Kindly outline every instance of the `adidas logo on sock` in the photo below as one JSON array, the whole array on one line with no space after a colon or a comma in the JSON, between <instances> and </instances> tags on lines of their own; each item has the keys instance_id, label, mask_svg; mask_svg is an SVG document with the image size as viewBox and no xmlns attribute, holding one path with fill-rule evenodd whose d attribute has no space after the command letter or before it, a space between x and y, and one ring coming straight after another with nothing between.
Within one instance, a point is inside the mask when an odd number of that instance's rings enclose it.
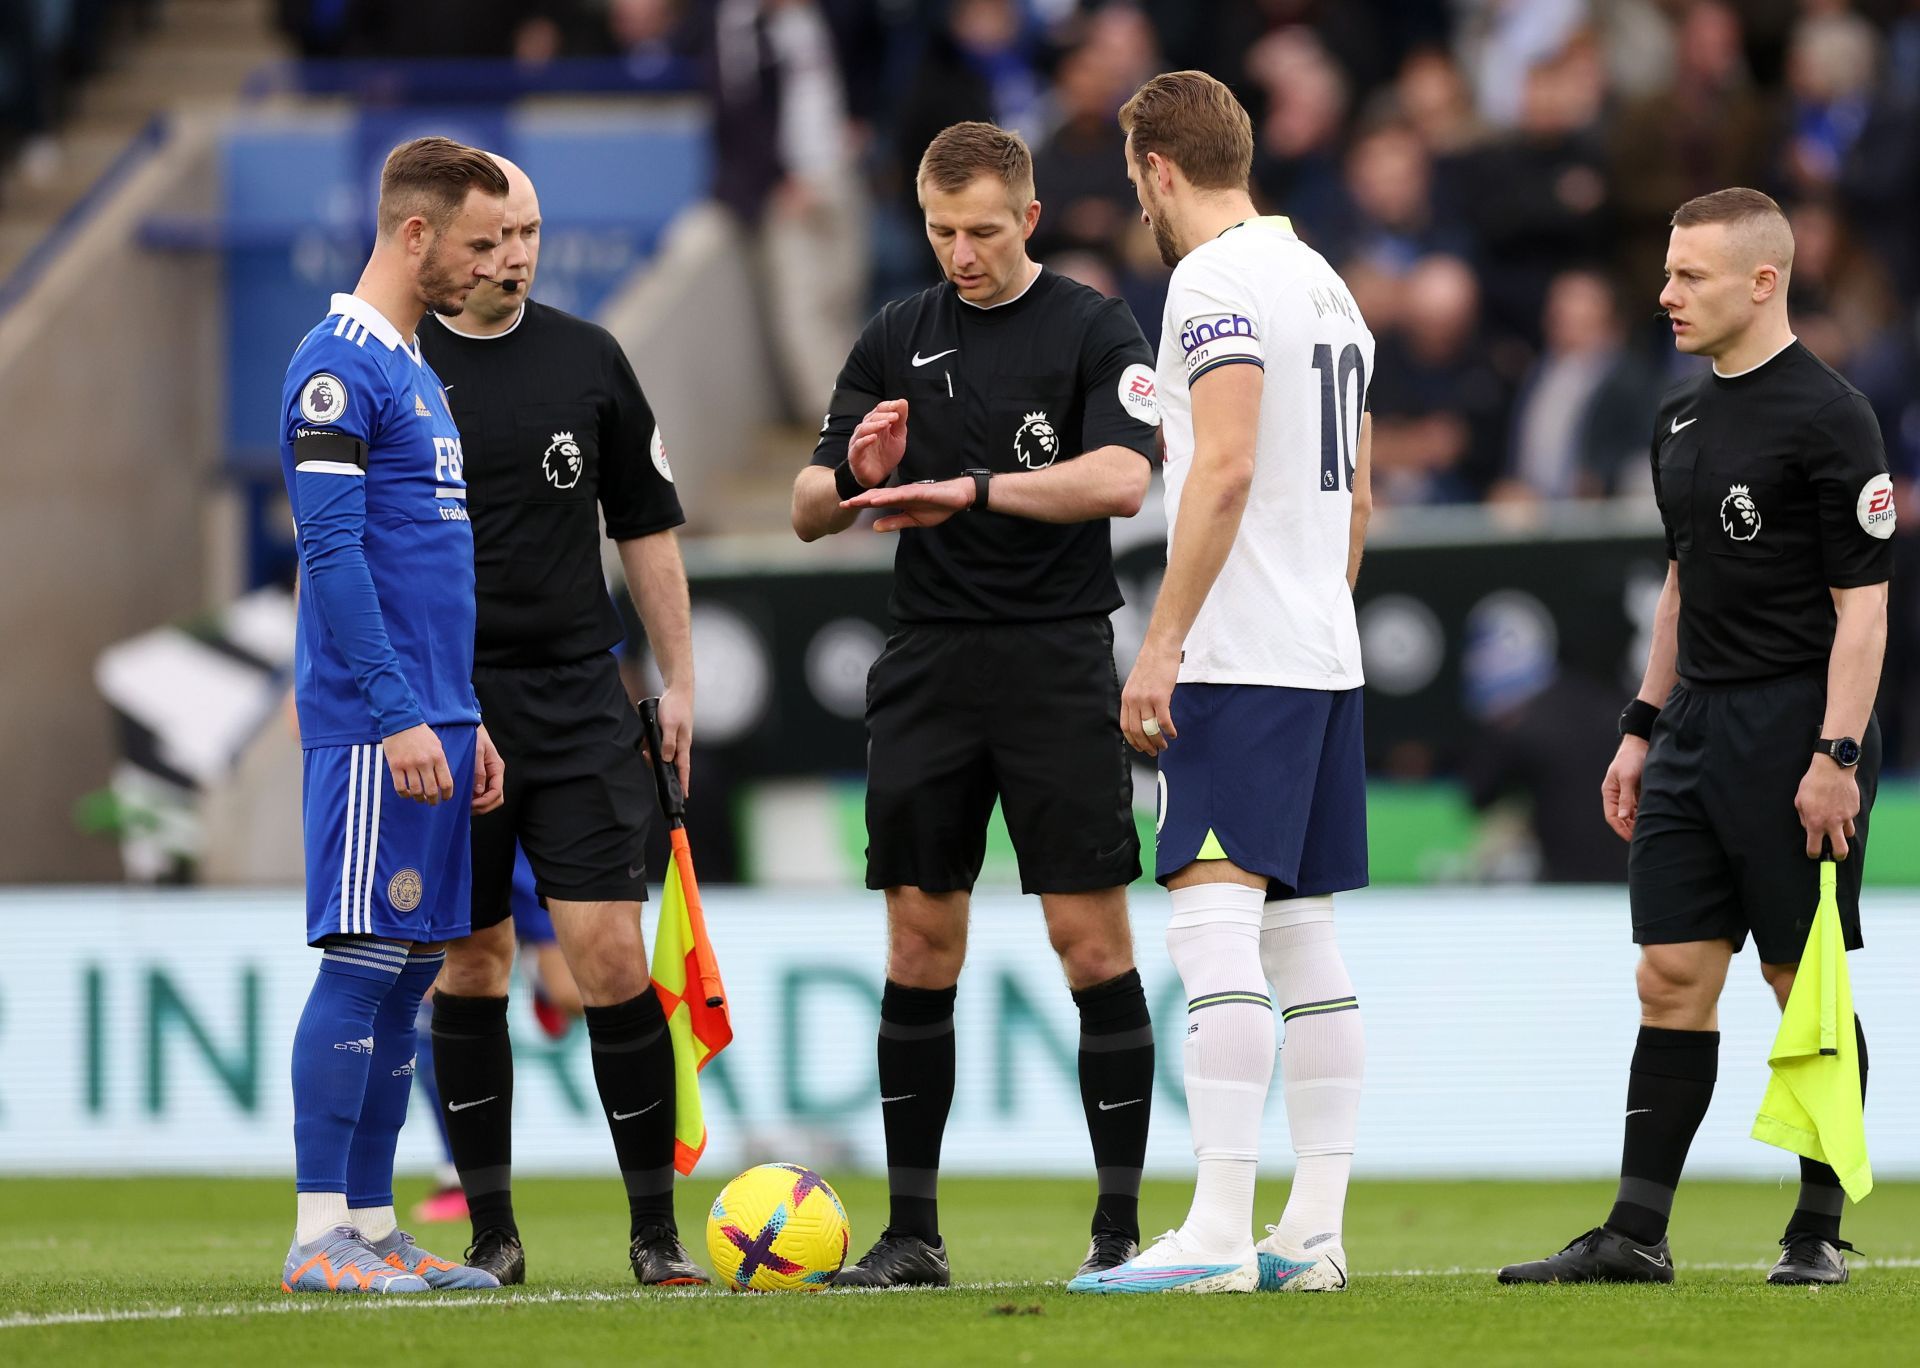
<instances>
[{"instance_id":1,"label":"adidas logo on sock","mask_svg":"<svg viewBox=\"0 0 1920 1368\"><path fill-rule=\"evenodd\" d=\"M374 1047L374 1038L370 1036L357 1040L353 1040L337 1043L332 1048L353 1053L372 1054Z\"/></svg>"},{"instance_id":2,"label":"adidas logo on sock","mask_svg":"<svg viewBox=\"0 0 1920 1368\"><path fill-rule=\"evenodd\" d=\"M392 1077L410 1077L415 1074L417 1063L417 1054L403 1066L392 1070Z\"/></svg>"}]
</instances>

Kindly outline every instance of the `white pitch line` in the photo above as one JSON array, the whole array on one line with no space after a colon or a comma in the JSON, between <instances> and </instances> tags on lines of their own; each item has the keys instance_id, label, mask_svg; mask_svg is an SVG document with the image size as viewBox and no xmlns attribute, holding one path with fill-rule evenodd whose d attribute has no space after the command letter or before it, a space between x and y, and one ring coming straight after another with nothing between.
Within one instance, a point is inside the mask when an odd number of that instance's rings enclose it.
<instances>
[{"instance_id":1,"label":"white pitch line","mask_svg":"<svg viewBox=\"0 0 1920 1368\"><path fill-rule=\"evenodd\" d=\"M644 1303L662 1298L712 1298L714 1291L705 1289L661 1290L614 1293L595 1291L516 1292L493 1296L352 1295L337 1298L304 1296L282 1300L203 1306L175 1306L39 1314L21 1313L0 1319L0 1330L114 1323L233 1318L257 1315L312 1314L349 1314L355 1312L474 1310L511 1305ZM1356 1279L1492 1276L1494 1268L1449 1267L1361 1271ZM955 1291L1057 1291L1058 1284L1017 1281L954 1283ZM1680 1272L1759 1271L1772 1267L1769 1261L1744 1262L1688 1262L1675 1265ZM1855 1268L1920 1268L1920 1256L1864 1260ZM745 1296L737 1299L740 1304L774 1303L775 1297ZM853 1289L838 1289L837 1297L866 1295ZM917 1289L890 1289L897 1294L910 1294Z\"/></svg>"}]
</instances>

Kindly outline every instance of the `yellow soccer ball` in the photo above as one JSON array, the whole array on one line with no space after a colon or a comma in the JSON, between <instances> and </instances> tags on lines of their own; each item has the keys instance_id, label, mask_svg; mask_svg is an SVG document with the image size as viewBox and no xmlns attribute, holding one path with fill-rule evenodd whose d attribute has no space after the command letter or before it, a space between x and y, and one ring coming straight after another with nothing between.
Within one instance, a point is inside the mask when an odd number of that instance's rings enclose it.
<instances>
[{"instance_id":1,"label":"yellow soccer ball","mask_svg":"<svg viewBox=\"0 0 1920 1368\"><path fill-rule=\"evenodd\" d=\"M726 1185L710 1210L707 1228L709 1257L720 1285L735 1291L816 1291L827 1285L846 1261L851 1233L845 1209L834 1190L816 1173L798 1165L779 1163L750 1168Z\"/></svg>"}]
</instances>

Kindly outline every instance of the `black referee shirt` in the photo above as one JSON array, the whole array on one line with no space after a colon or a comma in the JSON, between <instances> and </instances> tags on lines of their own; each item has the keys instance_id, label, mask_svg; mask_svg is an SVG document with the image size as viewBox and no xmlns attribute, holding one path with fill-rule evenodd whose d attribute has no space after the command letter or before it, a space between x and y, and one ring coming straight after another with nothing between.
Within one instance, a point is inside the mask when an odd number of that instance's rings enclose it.
<instances>
[{"instance_id":1,"label":"black referee shirt","mask_svg":"<svg viewBox=\"0 0 1920 1368\"><path fill-rule=\"evenodd\" d=\"M1893 498L1879 427L1863 395L1796 341L1759 366L1728 378L1709 370L1671 389L1660 408L1652 450L1653 472L1670 558L1679 562L1678 674L1689 683L1715 684L1751 682L1826 667L1837 624L1829 588L1850 588L1888 581L1892 572Z\"/></svg>"},{"instance_id":2,"label":"black referee shirt","mask_svg":"<svg viewBox=\"0 0 1920 1368\"><path fill-rule=\"evenodd\" d=\"M856 425L881 399L909 400L908 442L895 483L955 477L970 467L1008 473L1039 469L1108 445L1124 446L1156 460L1158 416L1152 390L1153 355L1126 305L1044 268L1022 296L990 309L971 305L947 282L884 307L867 326L844 365L811 463L832 468L844 460ZM1043 621L1110 613L1123 602L1113 571L1108 520L1053 524L987 512L961 512L937 527L902 532L896 554L890 614L901 623Z\"/></svg>"},{"instance_id":3,"label":"black referee shirt","mask_svg":"<svg viewBox=\"0 0 1920 1368\"><path fill-rule=\"evenodd\" d=\"M494 337L472 337L436 323L423 323L419 335L425 356L445 385L450 408L460 431L474 541L477 603L476 664L484 666L549 665L578 660L611 649L625 635L602 574L598 509L604 510L607 536L623 541L675 527L685 522L653 413L619 344L600 326L529 299L516 326Z\"/></svg>"}]
</instances>

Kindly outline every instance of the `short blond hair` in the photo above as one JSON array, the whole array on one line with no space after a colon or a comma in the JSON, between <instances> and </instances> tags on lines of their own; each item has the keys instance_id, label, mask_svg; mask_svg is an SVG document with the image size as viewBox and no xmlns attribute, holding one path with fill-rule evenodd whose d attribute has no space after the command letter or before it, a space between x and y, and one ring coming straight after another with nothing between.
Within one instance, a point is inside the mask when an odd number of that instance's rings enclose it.
<instances>
[{"instance_id":1,"label":"short blond hair","mask_svg":"<svg viewBox=\"0 0 1920 1368\"><path fill-rule=\"evenodd\" d=\"M916 193L923 206L927 183L946 193L960 191L981 175L993 175L1006 187L1011 207L1019 215L1035 197L1032 154L1020 134L989 122L967 121L947 126L930 142L920 161L916 176Z\"/></svg>"},{"instance_id":2,"label":"short blond hair","mask_svg":"<svg viewBox=\"0 0 1920 1368\"><path fill-rule=\"evenodd\" d=\"M1119 127L1131 137L1132 157L1143 168L1149 153L1156 153L1175 164L1197 190L1246 190L1250 179L1253 139L1250 117L1228 87L1204 71L1188 70L1157 75L1141 86L1119 111Z\"/></svg>"}]
</instances>

